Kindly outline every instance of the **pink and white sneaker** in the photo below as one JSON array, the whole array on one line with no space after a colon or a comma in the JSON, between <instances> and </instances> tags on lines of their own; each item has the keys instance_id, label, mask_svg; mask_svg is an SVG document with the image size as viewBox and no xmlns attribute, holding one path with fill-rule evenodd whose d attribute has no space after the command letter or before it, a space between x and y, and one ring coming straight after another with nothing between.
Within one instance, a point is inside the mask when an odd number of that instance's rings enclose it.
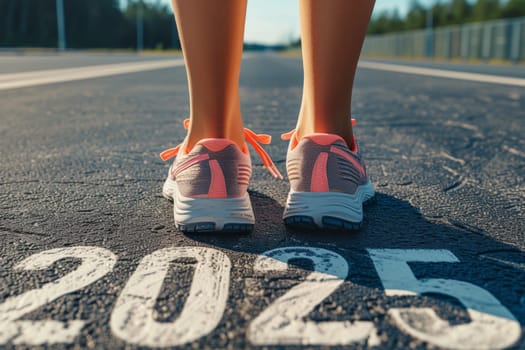
<instances>
[{"instance_id":1,"label":"pink and white sneaker","mask_svg":"<svg viewBox=\"0 0 525 350\"><path fill-rule=\"evenodd\" d=\"M350 148L343 138L335 134L317 133L304 136L300 141L295 136L295 129L290 132L282 135L283 139L290 141L287 157L287 171L291 186L283 216L285 224L290 227L301 229L318 229L357 230L362 226L363 216L363 204L374 198L375 190L367 175L365 164L359 151L355 138Z\"/></svg>"},{"instance_id":2,"label":"pink and white sneaker","mask_svg":"<svg viewBox=\"0 0 525 350\"><path fill-rule=\"evenodd\" d=\"M174 148L162 152L160 156L164 161L176 156L163 187L163 196L174 201L174 217L177 228L184 232L252 232L255 220L247 188L252 171L250 155L246 143L242 150L231 140L219 138L201 139L189 152L184 152L185 142ZM263 161L268 170L276 177L282 177L269 156L258 143L267 144L271 142L271 136L262 134L256 134L248 129L244 129L246 141L252 145ZM185 129L189 127L189 120L184 120Z\"/></svg>"}]
</instances>

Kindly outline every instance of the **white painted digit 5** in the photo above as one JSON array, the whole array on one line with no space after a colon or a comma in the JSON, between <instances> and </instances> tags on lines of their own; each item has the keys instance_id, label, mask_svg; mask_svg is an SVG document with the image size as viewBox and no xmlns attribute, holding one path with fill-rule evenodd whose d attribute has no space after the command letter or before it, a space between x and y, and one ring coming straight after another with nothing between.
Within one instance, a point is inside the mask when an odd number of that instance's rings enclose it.
<instances>
[{"instance_id":1,"label":"white painted digit 5","mask_svg":"<svg viewBox=\"0 0 525 350\"><path fill-rule=\"evenodd\" d=\"M46 304L51 302L64 295L80 289L92 283L112 271L117 259L113 253L106 249L97 247L81 246L77 247L59 248L38 253L27 258L14 267L19 270L44 270L57 261L66 258L74 258L81 259L81 263L78 268L55 281L50 282L37 289L30 290L20 295L8 298L5 302L0 305L0 345L12 340L13 344L25 344L34 345L60 343L70 343L79 333L84 324L83 320L75 320L67 322L62 322L51 320L34 321L28 320L16 320L26 314L33 311Z\"/></svg>"},{"instance_id":2,"label":"white painted digit 5","mask_svg":"<svg viewBox=\"0 0 525 350\"><path fill-rule=\"evenodd\" d=\"M303 319L324 299L334 292L343 282L348 274L349 268L345 259L338 254L321 248L299 247L288 247L271 250L266 252L256 260L254 268L257 272L283 271L288 268L288 262L292 259L307 259L313 262L314 270L304 281L276 300L256 318L250 324L248 330L248 337L253 344L262 345L294 344L299 345L341 345L366 341L375 328L372 322L359 321L352 323L348 321L342 322L319 322L307 321Z\"/></svg>"},{"instance_id":3,"label":"white painted digit 5","mask_svg":"<svg viewBox=\"0 0 525 350\"><path fill-rule=\"evenodd\" d=\"M480 287L467 282L447 279L416 279L407 262L460 262L449 250L407 249L367 249L370 255L384 287L387 295L395 296L402 295L420 295L426 293L437 293L453 297L460 301L467 309L471 322L452 326L447 321L440 319L431 308L397 308L389 310L389 314L401 330L419 339L445 348L462 349L501 349L513 345L521 337L521 327L514 317L491 293Z\"/></svg>"},{"instance_id":4,"label":"white painted digit 5","mask_svg":"<svg viewBox=\"0 0 525 350\"><path fill-rule=\"evenodd\" d=\"M214 249L202 247L175 247L158 250L143 258L137 269L128 282L118 299L112 314L110 323L113 333L126 342L145 346L164 347L180 345L197 339L211 332L221 320L226 304L228 293L231 264L229 258L223 253ZM193 258L197 260L193 279L188 298L180 315L174 322L166 323L157 322L153 317L153 310L159 293L171 262L181 258Z\"/></svg>"}]
</instances>

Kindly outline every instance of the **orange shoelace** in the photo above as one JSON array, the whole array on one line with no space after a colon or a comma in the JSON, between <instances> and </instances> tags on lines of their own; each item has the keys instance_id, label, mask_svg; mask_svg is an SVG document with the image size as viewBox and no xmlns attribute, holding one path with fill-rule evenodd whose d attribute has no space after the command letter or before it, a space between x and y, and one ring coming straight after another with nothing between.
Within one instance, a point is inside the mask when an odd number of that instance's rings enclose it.
<instances>
[{"instance_id":1,"label":"orange shoelace","mask_svg":"<svg viewBox=\"0 0 525 350\"><path fill-rule=\"evenodd\" d=\"M252 146L259 156L262 161L264 166L270 173L272 175L277 178L283 179L283 177L273 162L271 158L268 154L263 148L260 144L271 144L271 136L266 134L257 134L248 128L244 128L244 136L246 141ZM160 158L164 161L168 160L176 156L179 152L182 145L182 143L173 148L168 149L160 153ZM187 129L189 128L190 120L185 118L184 123L184 128Z\"/></svg>"},{"instance_id":2,"label":"orange shoelace","mask_svg":"<svg viewBox=\"0 0 525 350\"><path fill-rule=\"evenodd\" d=\"M282 140L290 140L296 131L296 129L293 129L288 132L282 134L281 137ZM356 120L352 118L351 121L352 126L354 126L358 123L357 122Z\"/></svg>"}]
</instances>

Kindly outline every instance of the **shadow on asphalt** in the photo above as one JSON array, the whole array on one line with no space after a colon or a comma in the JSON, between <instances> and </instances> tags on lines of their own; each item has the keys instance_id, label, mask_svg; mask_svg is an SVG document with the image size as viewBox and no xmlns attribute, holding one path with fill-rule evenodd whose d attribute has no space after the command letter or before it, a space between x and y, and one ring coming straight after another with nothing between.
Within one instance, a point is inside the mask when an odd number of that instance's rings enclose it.
<instances>
[{"instance_id":1,"label":"shadow on asphalt","mask_svg":"<svg viewBox=\"0 0 525 350\"><path fill-rule=\"evenodd\" d=\"M337 253L345 258L351 267L346 280L352 284L381 291L383 287L367 249L414 249L431 250L448 250L458 258L459 263L441 262L409 262L408 264L417 279L428 278L458 280L479 286L490 292L505 306L509 308L519 322L525 324L525 308L513 309L509 306L525 301L525 284L519 282L525 280L525 270L520 268L525 260L525 255L513 246L495 240L484 233L466 228L459 228L445 222L433 222L424 217L417 208L406 201L383 193L377 193L377 201L365 208L365 226L357 232L303 231L287 230L282 222L283 207L275 200L259 192L249 191L257 221L255 231L250 234L227 235L207 234L197 234L185 235L189 239L211 246L244 253L260 254L276 248L293 247L313 247L326 249ZM438 293L423 293L424 297L404 296L392 297L389 304L396 307L432 307L441 318L449 319L451 324L469 322L469 316L457 299ZM288 261L290 268L308 271L313 271L313 263L306 259L293 259ZM487 308L483 308L480 312L487 312Z\"/></svg>"}]
</instances>

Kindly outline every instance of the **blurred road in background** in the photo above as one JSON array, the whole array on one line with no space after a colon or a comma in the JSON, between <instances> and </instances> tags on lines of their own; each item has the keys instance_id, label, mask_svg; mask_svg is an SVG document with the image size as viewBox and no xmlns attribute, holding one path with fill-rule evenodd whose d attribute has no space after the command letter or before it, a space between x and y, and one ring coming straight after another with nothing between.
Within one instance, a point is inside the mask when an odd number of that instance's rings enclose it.
<instances>
[{"instance_id":1,"label":"blurred road in background","mask_svg":"<svg viewBox=\"0 0 525 350\"><path fill-rule=\"evenodd\" d=\"M0 347L11 349L54 344L54 348L99 348L172 347L222 349L253 348L262 344L272 348L360 348L397 349L455 348L464 349L503 348L524 349L525 301L525 95L523 67L374 60L363 61L357 77L353 103L356 134L378 193L376 203L367 208L364 228L357 233L287 232L281 218L289 184L273 179L255 157L250 192L257 220L255 231L248 235L185 235L175 229L171 203L162 198L161 187L170 166L159 159L158 153L181 142L185 134L181 121L189 115L185 72L181 56L89 55L77 54L57 56L0 56L0 68L0 212ZM243 62L240 85L245 125L257 132L272 134L274 142L266 148L284 175L287 144L278 135L293 128L300 104L302 77L301 59L273 54L249 54ZM482 80L442 78L442 71L474 74ZM423 76L413 68L432 69Z\"/></svg>"},{"instance_id":2,"label":"blurred road in background","mask_svg":"<svg viewBox=\"0 0 525 350\"><path fill-rule=\"evenodd\" d=\"M0 74L31 72L41 70L51 70L67 68L87 67L94 66L123 63L153 61L164 58L165 59L171 57L164 55L146 55L124 54L88 54L78 53L80 54L71 53L60 55L54 53L50 53L45 55L29 55L5 54L0 56Z\"/></svg>"}]
</instances>

